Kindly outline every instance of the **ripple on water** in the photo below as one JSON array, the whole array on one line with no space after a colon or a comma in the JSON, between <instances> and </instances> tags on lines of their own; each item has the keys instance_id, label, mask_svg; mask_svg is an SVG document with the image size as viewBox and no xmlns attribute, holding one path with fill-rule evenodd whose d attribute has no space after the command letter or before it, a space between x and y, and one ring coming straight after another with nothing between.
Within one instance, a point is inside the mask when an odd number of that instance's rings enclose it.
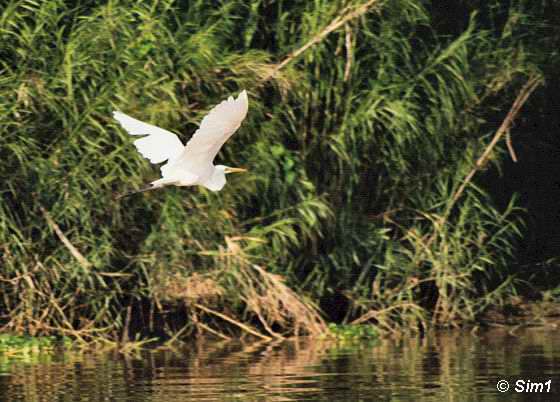
<instances>
[{"instance_id":1,"label":"ripple on water","mask_svg":"<svg viewBox=\"0 0 560 402\"><path fill-rule=\"evenodd\" d=\"M429 334L422 338L383 339L376 343L340 343L303 338L272 344L210 343L173 351L147 351L133 355L73 353L37 357L32 360L0 358L0 394L8 401L172 401L298 401L307 400L330 401L452 401L539 400L560 400L559 394L543 395L516 394L513 389L501 395L496 389L497 380L504 379L514 384L516 379L552 380L554 393L560 386L560 335L555 331L528 329L512 335L498 330L477 333L450 331Z\"/></svg>"}]
</instances>

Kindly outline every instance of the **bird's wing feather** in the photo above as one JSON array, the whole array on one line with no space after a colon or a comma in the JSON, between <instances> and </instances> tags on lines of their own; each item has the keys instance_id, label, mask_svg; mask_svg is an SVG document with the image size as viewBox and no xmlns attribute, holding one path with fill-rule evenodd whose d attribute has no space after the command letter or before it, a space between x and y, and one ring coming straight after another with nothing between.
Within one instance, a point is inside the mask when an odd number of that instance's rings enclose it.
<instances>
[{"instance_id":1,"label":"bird's wing feather","mask_svg":"<svg viewBox=\"0 0 560 402\"><path fill-rule=\"evenodd\" d=\"M153 125L145 123L118 111L114 111L113 116L130 135L147 135L146 137L133 141L139 152L153 163L160 163L166 160L171 160L179 156L185 148L177 136L173 133Z\"/></svg>"},{"instance_id":2,"label":"bird's wing feather","mask_svg":"<svg viewBox=\"0 0 560 402\"><path fill-rule=\"evenodd\" d=\"M180 157L182 163L189 167L192 171L196 171L198 167L205 167L212 163L213 160L222 146L235 132L239 127L246 116L248 109L248 100L246 91L244 89L237 98L230 97L213 108L203 119L199 128L188 142L183 152Z\"/></svg>"}]
</instances>

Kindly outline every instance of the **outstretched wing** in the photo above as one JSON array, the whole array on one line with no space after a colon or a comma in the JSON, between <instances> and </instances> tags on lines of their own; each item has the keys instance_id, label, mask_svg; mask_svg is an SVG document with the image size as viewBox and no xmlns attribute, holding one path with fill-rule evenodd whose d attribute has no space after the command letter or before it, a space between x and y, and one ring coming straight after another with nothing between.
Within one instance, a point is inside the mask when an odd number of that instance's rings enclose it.
<instances>
[{"instance_id":1,"label":"outstretched wing","mask_svg":"<svg viewBox=\"0 0 560 402\"><path fill-rule=\"evenodd\" d=\"M237 98L230 97L213 108L203 119L199 128L188 142L177 163L188 168L188 170L194 173L201 169L205 169L213 160L225 142L233 135L247 115L248 107L248 100L247 93L244 89Z\"/></svg>"},{"instance_id":2,"label":"outstretched wing","mask_svg":"<svg viewBox=\"0 0 560 402\"><path fill-rule=\"evenodd\" d=\"M160 163L166 160L173 160L183 152L185 148L177 136L173 133L153 125L148 124L127 115L118 111L114 111L113 116L123 127L130 135L147 135L146 137L133 141L139 152L152 163Z\"/></svg>"}]
</instances>

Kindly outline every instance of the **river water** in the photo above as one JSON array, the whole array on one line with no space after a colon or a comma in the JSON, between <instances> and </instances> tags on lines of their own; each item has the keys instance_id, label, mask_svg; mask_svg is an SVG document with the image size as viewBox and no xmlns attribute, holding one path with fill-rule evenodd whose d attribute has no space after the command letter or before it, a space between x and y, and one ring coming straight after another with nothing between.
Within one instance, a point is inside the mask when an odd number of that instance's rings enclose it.
<instances>
[{"instance_id":1,"label":"river water","mask_svg":"<svg viewBox=\"0 0 560 402\"><path fill-rule=\"evenodd\" d=\"M503 329L479 331L450 331L429 333L422 337L397 337L365 342L343 342L321 341L305 338L274 343L221 343L201 341L177 350L152 350L128 354L71 352L23 357L0 356L0 401L50 402L75 401L160 401L164 402L201 401L507 401L560 401L560 332L550 327L546 329L524 329L511 333Z\"/></svg>"}]
</instances>

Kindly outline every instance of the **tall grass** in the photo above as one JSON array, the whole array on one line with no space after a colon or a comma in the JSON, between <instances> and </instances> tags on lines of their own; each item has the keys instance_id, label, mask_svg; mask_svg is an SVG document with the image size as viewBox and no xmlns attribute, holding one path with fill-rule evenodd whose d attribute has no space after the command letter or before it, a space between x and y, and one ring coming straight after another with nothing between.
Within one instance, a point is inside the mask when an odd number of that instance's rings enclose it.
<instances>
[{"instance_id":1,"label":"tall grass","mask_svg":"<svg viewBox=\"0 0 560 402\"><path fill-rule=\"evenodd\" d=\"M3 201L0 205L0 241L2 253L0 312L4 329L33 333L65 332L85 339L97 337L120 339L129 332L189 334L195 329L225 336L250 324L268 335L320 331L324 326L315 309L320 305L328 317L331 297L341 293L348 302L346 321L373 319L391 329L398 323L472 319L486 304L513 290L503 275L519 225L512 214L514 204L498 212L485 192L471 185L443 226L437 224L450 198L478 157L525 77L535 70L515 30L524 23L521 6L511 6L507 23L485 29L475 12L459 35L441 35L433 26L423 2L417 0L367 1L224 1L74 2L10 1L0 11L0 173ZM246 122L218 156L229 165L250 166L251 174L232 179L218 195L202 189L170 189L114 202L113 194L156 178L159 173L136 153L130 139L109 116L117 109L180 133L184 142L212 105L245 87L250 91L250 112ZM323 38L278 70L276 64L318 36L331 22L370 2L372 8ZM223 264L233 247L236 257ZM494 163L507 155L497 152Z\"/></svg>"}]
</instances>

